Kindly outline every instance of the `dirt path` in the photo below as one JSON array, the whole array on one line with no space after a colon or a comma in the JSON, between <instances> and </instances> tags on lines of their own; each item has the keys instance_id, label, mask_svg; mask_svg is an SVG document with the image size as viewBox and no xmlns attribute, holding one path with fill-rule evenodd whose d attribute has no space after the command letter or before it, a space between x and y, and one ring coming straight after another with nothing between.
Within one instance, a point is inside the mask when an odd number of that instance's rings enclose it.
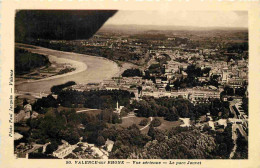
<instances>
[{"instance_id":1,"label":"dirt path","mask_svg":"<svg viewBox=\"0 0 260 168\"><path fill-rule=\"evenodd\" d=\"M234 146L230 154L230 157L228 158L232 159L236 151L237 147L237 142L236 144L237 136L236 132L237 126L238 125L234 124L232 126L232 138L235 145Z\"/></svg>"},{"instance_id":2,"label":"dirt path","mask_svg":"<svg viewBox=\"0 0 260 168\"><path fill-rule=\"evenodd\" d=\"M153 120L153 117L150 117L150 122L145 126L139 129L141 130L139 131L143 130L149 126Z\"/></svg>"}]
</instances>

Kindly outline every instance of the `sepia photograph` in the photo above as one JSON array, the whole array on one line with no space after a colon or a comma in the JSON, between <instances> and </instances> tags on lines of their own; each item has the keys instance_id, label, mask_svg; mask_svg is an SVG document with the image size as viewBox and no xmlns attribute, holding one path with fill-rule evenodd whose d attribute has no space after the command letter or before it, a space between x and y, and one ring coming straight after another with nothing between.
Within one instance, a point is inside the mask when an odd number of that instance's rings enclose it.
<instances>
[{"instance_id":1,"label":"sepia photograph","mask_svg":"<svg viewBox=\"0 0 260 168\"><path fill-rule=\"evenodd\" d=\"M221 159L232 160L239 159L248 160L249 126L249 111L248 70L249 66L248 11L200 10L84 10L15 10L14 28L15 34L13 46L14 52L14 140L13 154L16 158L39 159L195 159Z\"/></svg>"}]
</instances>

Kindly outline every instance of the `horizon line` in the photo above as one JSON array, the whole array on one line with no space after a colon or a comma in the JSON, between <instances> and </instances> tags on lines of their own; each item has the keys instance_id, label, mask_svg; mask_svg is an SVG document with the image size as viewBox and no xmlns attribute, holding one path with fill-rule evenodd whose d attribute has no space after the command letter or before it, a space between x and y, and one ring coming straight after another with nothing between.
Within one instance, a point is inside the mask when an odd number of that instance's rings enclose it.
<instances>
[{"instance_id":1,"label":"horizon line","mask_svg":"<svg viewBox=\"0 0 260 168\"><path fill-rule=\"evenodd\" d=\"M105 26L131 26L129 25L134 26L149 26L164 27L184 27L189 28L187 27L192 28L226 28L233 29L231 28L235 29L233 28L242 29L248 29L248 26L244 27L234 27L236 26L232 27L218 26L196 26L180 25L158 25L146 24L148 25L144 24L112 24L108 23L110 24L105 24L100 28L103 28Z\"/></svg>"}]
</instances>

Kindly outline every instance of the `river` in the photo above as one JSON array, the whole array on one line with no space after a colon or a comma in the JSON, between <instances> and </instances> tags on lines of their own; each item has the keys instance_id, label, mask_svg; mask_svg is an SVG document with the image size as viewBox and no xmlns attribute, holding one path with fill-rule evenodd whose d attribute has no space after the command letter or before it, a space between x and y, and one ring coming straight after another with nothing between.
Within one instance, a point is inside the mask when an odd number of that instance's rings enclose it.
<instances>
[{"instance_id":1,"label":"river","mask_svg":"<svg viewBox=\"0 0 260 168\"><path fill-rule=\"evenodd\" d=\"M58 58L54 61L59 61L59 59L64 61L65 60L69 61L73 66L76 66L76 70L72 72L52 77L39 80L22 82L23 83L16 83L15 90L18 91L36 93L44 92L45 93L50 93L50 89L53 85L57 85L65 83L69 81L74 81L79 84L80 83L85 84L83 83L101 82L106 79L110 79L111 77L115 76L119 73L120 69L116 63L110 60L100 57L92 56L81 54L76 53L59 51L45 48L41 47L33 46L35 48L27 48L30 52L46 55L53 58Z\"/></svg>"}]
</instances>

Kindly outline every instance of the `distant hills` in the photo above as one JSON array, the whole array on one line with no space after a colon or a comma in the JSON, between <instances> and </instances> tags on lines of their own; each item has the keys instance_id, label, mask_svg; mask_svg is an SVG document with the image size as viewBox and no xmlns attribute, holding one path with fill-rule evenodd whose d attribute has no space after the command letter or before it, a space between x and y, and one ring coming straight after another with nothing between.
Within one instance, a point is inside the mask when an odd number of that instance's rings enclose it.
<instances>
[{"instance_id":1,"label":"distant hills","mask_svg":"<svg viewBox=\"0 0 260 168\"><path fill-rule=\"evenodd\" d=\"M248 31L248 29L243 27L201 27L183 26L171 26L164 25L160 26L156 25L130 25L132 24L126 25L120 25L104 24L100 30L99 31L101 32L112 31L110 30L117 31L126 33L127 32L132 34L144 32L156 33L160 31L211 31L215 30L230 31Z\"/></svg>"},{"instance_id":2,"label":"distant hills","mask_svg":"<svg viewBox=\"0 0 260 168\"><path fill-rule=\"evenodd\" d=\"M87 39L93 36L97 31L101 32L134 34L147 33L159 33L180 32L185 32L189 31L196 32L210 31L214 30L221 31L248 31L247 28L232 27L234 28L226 27L198 27L176 26L169 26L147 25L119 25L103 24L118 11L116 10L20 10L16 12L15 23L15 42L24 42L32 40L42 39L53 40L66 40Z\"/></svg>"}]
</instances>

